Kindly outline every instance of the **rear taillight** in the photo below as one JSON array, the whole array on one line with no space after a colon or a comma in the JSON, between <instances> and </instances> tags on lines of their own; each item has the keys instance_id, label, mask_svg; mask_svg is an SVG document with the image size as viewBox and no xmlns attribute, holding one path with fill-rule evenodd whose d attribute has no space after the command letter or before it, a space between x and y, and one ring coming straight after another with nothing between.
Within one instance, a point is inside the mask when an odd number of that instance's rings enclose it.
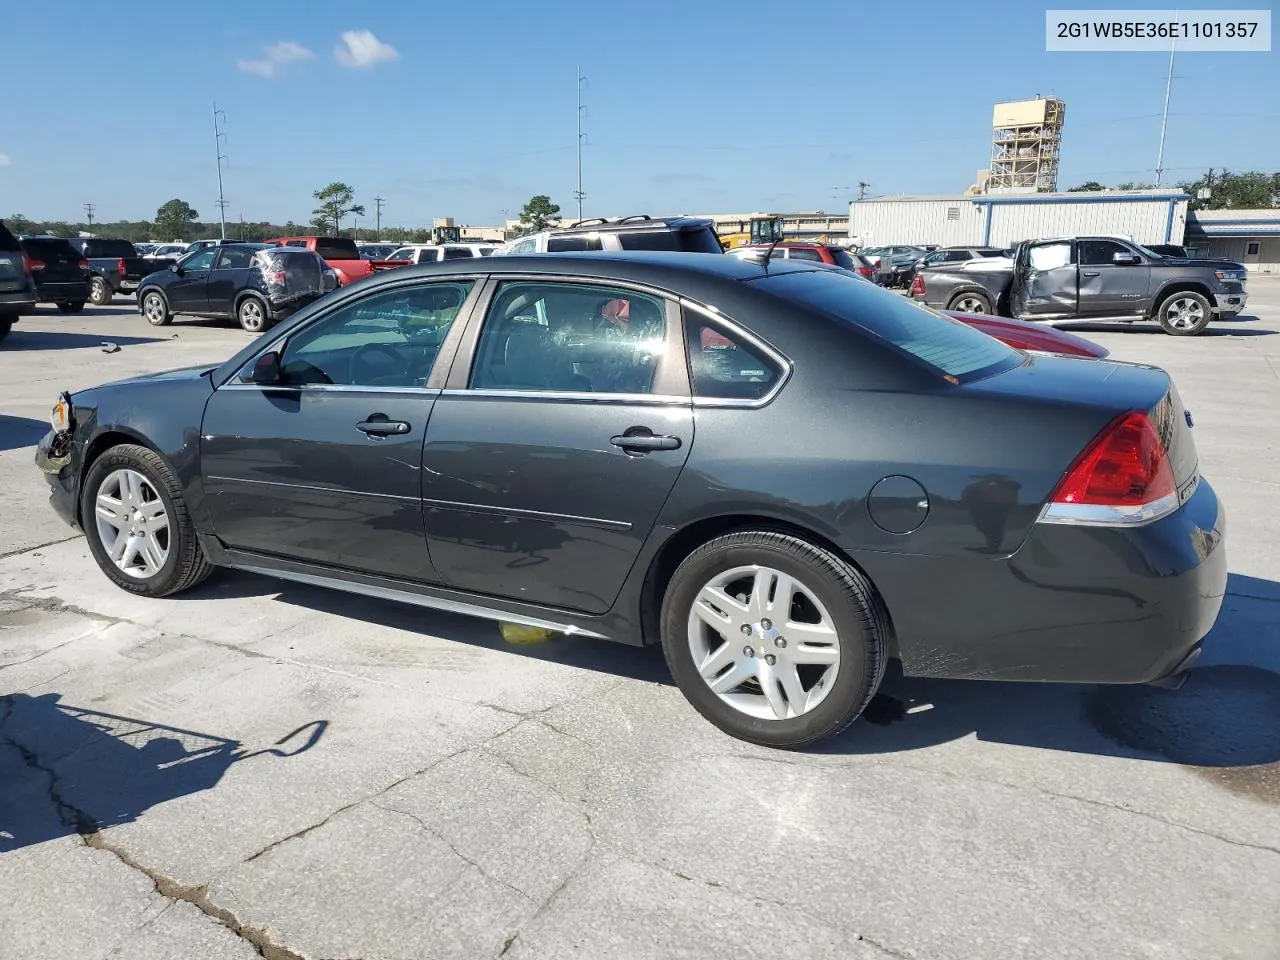
<instances>
[{"instance_id":1,"label":"rear taillight","mask_svg":"<svg viewBox=\"0 0 1280 960\"><path fill-rule=\"evenodd\" d=\"M1043 522L1115 526L1132 526L1150 522L1175 510L1179 501L1171 463L1165 447L1147 414L1135 411L1117 417L1098 435L1075 461L1056 487L1040 517Z\"/></svg>"},{"instance_id":2,"label":"rear taillight","mask_svg":"<svg viewBox=\"0 0 1280 960\"><path fill-rule=\"evenodd\" d=\"M276 271L266 274L266 279L269 284L284 286L286 282L286 273L283 271Z\"/></svg>"},{"instance_id":3,"label":"rear taillight","mask_svg":"<svg viewBox=\"0 0 1280 960\"><path fill-rule=\"evenodd\" d=\"M872 277L874 272L871 268L863 266L864 267L859 267L857 272L862 276L868 278Z\"/></svg>"},{"instance_id":4,"label":"rear taillight","mask_svg":"<svg viewBox=\"0 0 1280 960\"><path fill-rule=\"evenodd\" d=\"M125 273L125 260L122 258L118 260L117 267L118 272L122 277Z\"/></svg>"},{"instance_id":5,"label":"rear taillight","mask_svg":"<svg viewBox=\"0 0 1280 960\"><path fill-rule=\"evenodd\" d=\"M82 259L77 262L77 266L80 270L85 271L89 270L90 268L88 260Z\"/></svg>"},{"instance_id":6,"label":"rear taillight","mask_svg":"<svg viewBox=\"0 0 1280 960\"><path fill-rule=\"evenodd\" d=\"M36 259L26 258L25 257L27 270L29 272L33 272L45 269L47 265L44 261Z\"/></svg>"},{"instance_id":7,"label":"rear taillight","mask_svg":"<svg viewBox=\"0 0 1280 960\"><path fill-rule=\"evenodd\" d=\"M920 274L916 274L911 284L910 293L913 296L922 296L925 292L925 287L923 278Z\"/></svg>"}]
</instances>

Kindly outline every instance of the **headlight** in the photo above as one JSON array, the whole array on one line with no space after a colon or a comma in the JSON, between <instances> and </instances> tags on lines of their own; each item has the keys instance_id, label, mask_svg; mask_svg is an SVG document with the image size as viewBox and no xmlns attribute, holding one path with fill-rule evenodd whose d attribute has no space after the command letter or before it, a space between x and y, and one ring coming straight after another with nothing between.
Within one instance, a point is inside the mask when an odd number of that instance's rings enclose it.
<instances>
[{"instance_id":1,"label":"headlight","mask_svg":"<svg viewBox=\"0 0 1280 960\"><path fill-rule=\"evenodd\" d=\"M1220 280L1237 281L1241 279L1241 274L1237 271L1216 271L1216 277Z\"/></svg>"},{"instance_id":2,"label":"headlight","mask_svg":"<svg viewBox=\"0 0 1280 960\"><path fill-rule=\"evenodd\" d=\"M69 393L63 392L58 398L51 412L50 419L51 425L56 432L65 432L71 429L72 417L71 399Z\"/></svg>"}]
</instances>

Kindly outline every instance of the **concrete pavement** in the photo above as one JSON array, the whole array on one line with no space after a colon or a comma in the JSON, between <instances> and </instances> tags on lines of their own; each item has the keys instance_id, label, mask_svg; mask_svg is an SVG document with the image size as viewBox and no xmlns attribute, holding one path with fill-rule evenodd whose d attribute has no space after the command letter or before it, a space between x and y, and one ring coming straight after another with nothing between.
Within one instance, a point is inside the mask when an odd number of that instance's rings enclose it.
<instances>
[{"instance_id":1,"label":"concrete pavement","mask_svg":"<svg viewBox=\"0 0 1280 960\"><path fill-rule=\"evenodd\" d=\"M84 542L52 515L30 456L56 393L139 372L221 359L246 341L239 329L180 321L157 332L125 302L70 318L49 311L21 320L0 359L0 667L0 958L365 958L921 958L1280 958L1280 554L1280 335L1280 281L1252 282L1249 316L1196 339L1169 338L1147 327L1085 331L1121 357L1166 366L1194 415L1203 471L1228 505L1231 591L1202 663L1181 691L904 680L893 675L866 717L819 753L778 753L731 740L703 722L669 683L660 653L566 638L530 648L504 645L494 624L227 572L180 599L149 601L115 590L94 566Z\"/></svg>"}]
</instances>

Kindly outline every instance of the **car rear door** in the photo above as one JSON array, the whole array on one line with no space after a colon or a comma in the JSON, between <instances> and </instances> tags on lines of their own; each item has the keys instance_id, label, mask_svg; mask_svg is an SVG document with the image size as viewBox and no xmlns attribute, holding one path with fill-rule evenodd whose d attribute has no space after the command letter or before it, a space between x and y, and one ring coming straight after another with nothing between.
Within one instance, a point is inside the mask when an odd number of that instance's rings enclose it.
<instances>
[{"instance_id":1,"label":"car rear door","mask_svg":"<svg viewBox=\"0 0 1280 960\"><path fill-rule=\"evenodd\" d=\"M1074 316L1077 312L1079 287L1074 243L1068 239L1029 244L1016 262L1013 290L1013 312L1016 317L1033 319L1037 317Z\"/></svg>"},{"instance_id":2,"label":"car rear door","mask_svg":"<svg viewBox=\"0 0 1280 960\"><path fill-rule=\"evenodd\" d=\"M253 268L252 264L256 247L228 245L220 247L209 274L206 286L208 304L207 309L210 313L228 317L233 316L235 296L245 288Z\"/></svg>"},{"instance_id":3,"label":"car rear door","mask_svg":"<svg viewBox=\"0 0 1280 960\"><path fill-rule=\"evenodd\" d=\"M1151 281L1151 266L1145 259L1125 244L1106 238L1091 238L1077 240L1079 267L1079 312L1081 316L1125 316L1142 314L1146 305Z\"/></svg>"},{"instance_id":4,"label":"car rear door","mask_svg":"<svg viewBox=\"0 0 1280 960\"><path fill-rule=\"evenodd\" d=\"M484 308L473 316L428 428L422 471L425 526L432 560L445 582L458 589L542 605L602 614L611 607L688 457L693 440L693 417L677 307L662 295L621 284L529 277L492 280Z\"/></svg>"}]
</instances>

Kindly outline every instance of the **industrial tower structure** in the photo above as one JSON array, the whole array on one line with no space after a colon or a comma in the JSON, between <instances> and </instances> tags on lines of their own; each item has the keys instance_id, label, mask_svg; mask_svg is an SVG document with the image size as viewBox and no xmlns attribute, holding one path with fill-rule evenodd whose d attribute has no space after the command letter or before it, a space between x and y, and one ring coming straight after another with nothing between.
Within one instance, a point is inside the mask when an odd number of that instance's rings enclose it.
<instances>
[{"instance_id":1,"label":"industrial tower structure","mask_svg":"<svg viewBox=\"0 0 1280 960\"><path fill-rule=\"evenodd\" d=\"M1056 192L1057 188L1059 157L1066 106L1061 99L1038 99L997 103L993 112L992 150L989 175L986 179L985 190L990 193Z\"/></svg>"}]
</instances>

